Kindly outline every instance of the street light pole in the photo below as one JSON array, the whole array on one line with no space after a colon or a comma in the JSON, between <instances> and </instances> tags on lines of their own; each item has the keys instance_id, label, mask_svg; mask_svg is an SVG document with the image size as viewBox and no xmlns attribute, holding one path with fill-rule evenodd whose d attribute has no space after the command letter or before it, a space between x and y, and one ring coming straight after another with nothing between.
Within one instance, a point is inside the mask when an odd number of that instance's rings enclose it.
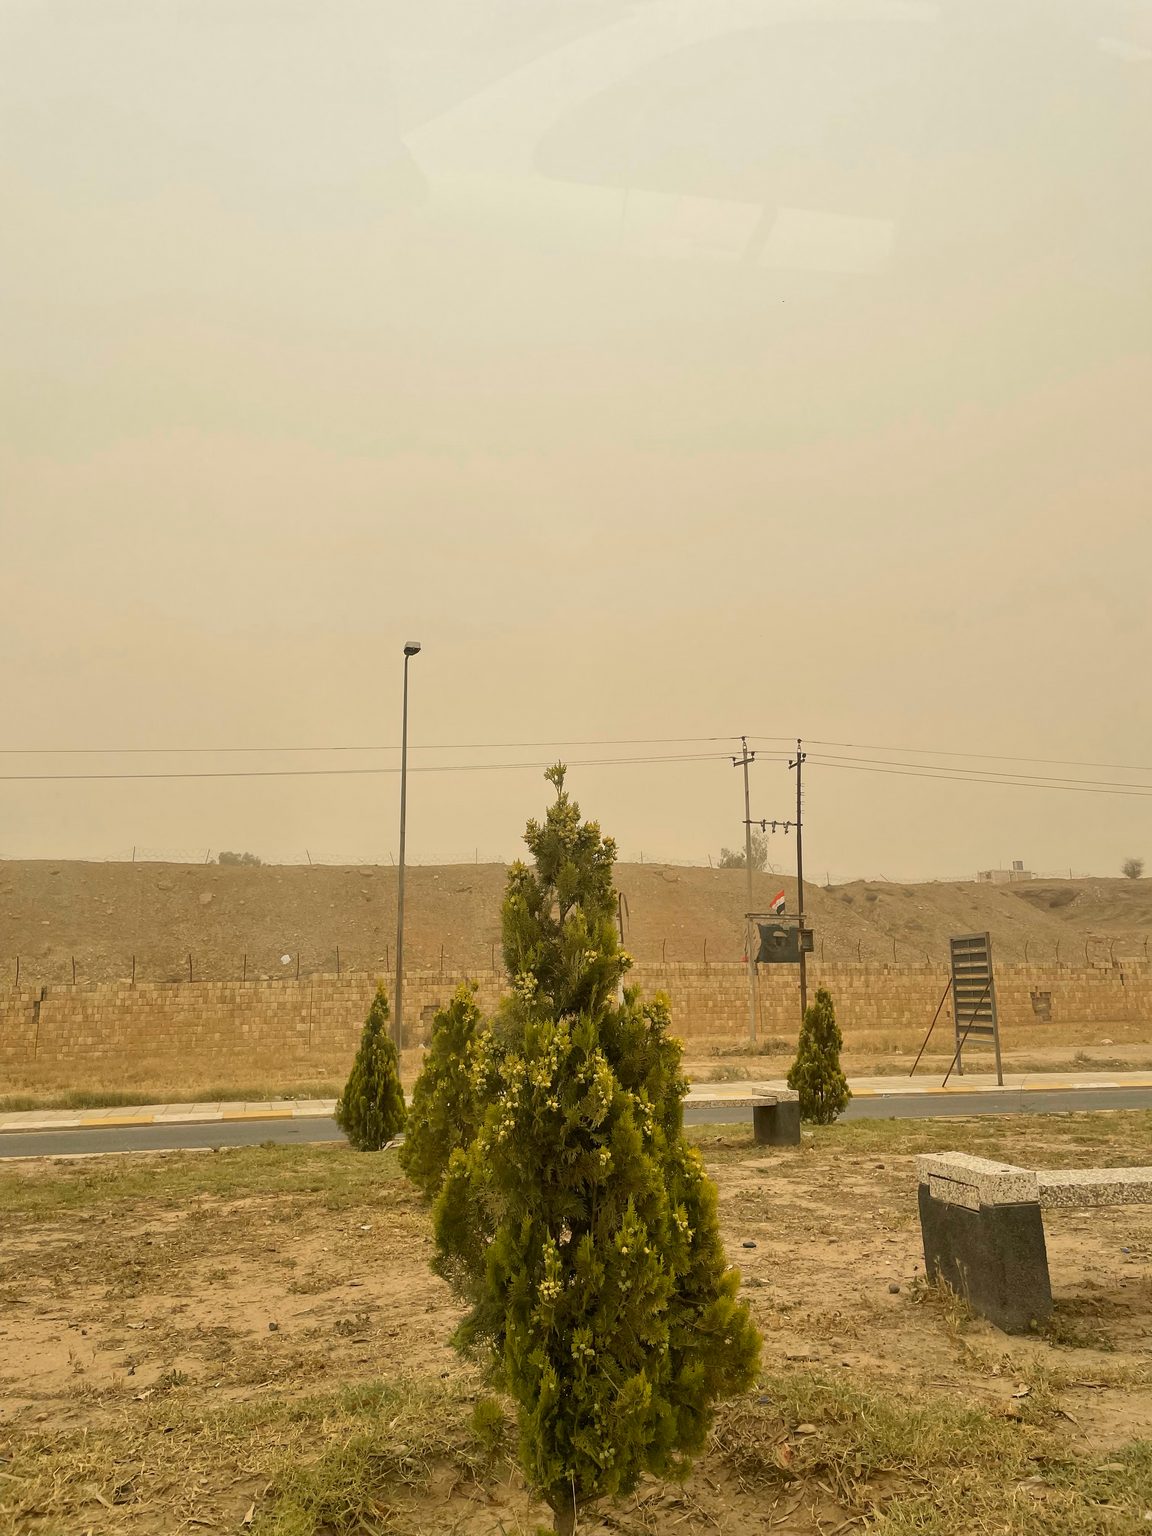
<instances>
[{"instance_id":1,"label":"street light pole","mask_svg":"<svg viewBox=\"0 0 1152 1536\"><path fill-rule=\"evenodd\" d=\"M408 727L408 671L410 658L421 651L420 642L408 641L404 646L402 746L400 806L398 887L394 1039L398 1054L403 1046L403 958L405 871L407 751Z\"/></svg>"}]
</instances>

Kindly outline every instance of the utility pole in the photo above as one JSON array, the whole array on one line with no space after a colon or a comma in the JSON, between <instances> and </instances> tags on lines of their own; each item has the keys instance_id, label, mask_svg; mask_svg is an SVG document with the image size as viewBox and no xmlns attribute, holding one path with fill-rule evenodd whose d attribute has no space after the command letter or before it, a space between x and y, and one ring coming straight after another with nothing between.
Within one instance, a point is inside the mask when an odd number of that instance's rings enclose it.
<instances>
[{"instance_id":1,"label":"utility pole","mask_svg":"<svg viewBox=\"0 0 1152 1536\"><path fill-rule=\"evenodd\" d=\"M755 752L749 754L746 737L741 736L742 754L740 758L732 757L733 765L743 768L744 781L747 894L746 947L749 993L749 1041L754 1044L757 1036L757 983L756 960L753 947L754 924L751 915L754 908L752 857L752 823L750 813L750 797L749 766L755 759Z\"/></svg>"},{"instance_id":2,"label":"utility pole","mask_svg":"<svg viewBox=\"0 0 1152 1536\"><path fill-rule=\"evenodd\" d=\"M806 953L804 947L804 898L802 836L802 767L807 755L801 750L801 742L798 738L796 758L789 765L790 769L795 769L797 775L796 784L797 878L797 905L800 941L799 968L801 1020L806 1012L807 1002Z\"/></svg>"}]
</instances>

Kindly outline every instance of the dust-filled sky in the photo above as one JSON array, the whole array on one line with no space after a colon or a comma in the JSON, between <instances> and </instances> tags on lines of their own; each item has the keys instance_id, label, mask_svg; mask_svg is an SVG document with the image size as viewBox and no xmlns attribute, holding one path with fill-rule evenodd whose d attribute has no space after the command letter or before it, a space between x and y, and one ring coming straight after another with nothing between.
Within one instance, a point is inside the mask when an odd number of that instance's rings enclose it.
<instances>
[{"instance_id":1,"label":"dust-filled sky","mask_svg":"<svg viewBox=\"0 0 1152 1536\"><path fill-rule=\"evenodd\" d=\"M404 640L423 642L411 674L414 766L710 756L573 768L571 783L629 857L703 859L742 838L743 799L730 736L806 737L807 858L816 877L960 875L1018 858L1034 869L1115 872L1125 854L1152 853L1152 810L1137 795L955 781L966 768L1152 786L1148 684L1152 566L1152 7L1140 0L159 0L0 0L0 747L13 748L395 747ZM0 856L96 857L248 848L276 859L387 859L398 843L396 775L39 781L9 776L396 766L388 753L0 755ZM417 862L511 856L546 787L534 766L412 776L408 855ZM752 767L754 817L792 815L795 775L766 754ZM916 755L911 749L1067 760L1052 764ZM952 778L909 775L907 763L945 765Z\"/></svg>"}]
</instances>

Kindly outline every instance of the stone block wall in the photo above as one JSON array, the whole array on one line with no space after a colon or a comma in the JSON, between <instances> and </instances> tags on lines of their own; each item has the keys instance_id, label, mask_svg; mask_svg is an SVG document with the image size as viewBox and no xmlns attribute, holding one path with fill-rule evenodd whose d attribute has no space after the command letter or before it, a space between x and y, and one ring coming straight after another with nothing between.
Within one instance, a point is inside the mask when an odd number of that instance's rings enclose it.
<instances>
[{"instance_id":1,"label":"stone block wall","mask_svg":"<svg viewBox=\"0 0 1152 1536\"><path fill-rule=\"evenodd\" d=\"M373 976L357 974L274 981L112 984L0 991L0 1075L16 1079L23 1068L100 1068L103 1073L145 1061L207 1076L231 1070L350 1061L375 987ZM1143 964L1111 968L1001 966L996 973L998 1003L1007 1043L1015 1046L1038 1023L1098 1025L1152 1022L1152 969ZM849 1049L856 1033L925 1031L947 982L946 971L893 965L813 963L809 968L810 996L820 984L831 990ZM742 964L638 964L630 977L645 992L667 992L677 1032L688 1040L741 1040L748 1028L747 975ZM794 1038L797 1024L797 973L790 967L761 970L760 1035ZM405 980L409 1040L426 1039L432 1017L464 976L418 971ZM492 1009L505 985L502 974L479 974L479 1004ZM945 1009L940 1023L947 1028L951 1014Z\"/></svg>"}]
</instances>

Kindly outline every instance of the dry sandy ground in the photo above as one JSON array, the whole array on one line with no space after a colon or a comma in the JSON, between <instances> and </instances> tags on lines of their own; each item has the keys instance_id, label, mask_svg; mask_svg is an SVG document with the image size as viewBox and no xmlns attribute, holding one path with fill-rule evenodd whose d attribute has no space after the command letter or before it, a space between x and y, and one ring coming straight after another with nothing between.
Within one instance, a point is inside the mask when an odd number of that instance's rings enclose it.
<instances>
[{"instance_id":1,"label":"dry sandy ground","mask_svg":"<svg viewBox=\"0 0 1152 1536\"><path fill-rule=\"evenodd\" d=\"M479 1385L447 1343L457 1314L447 1289L429 1272L428 1214L386 1153L372 1158L335 1148L264 1148L214 1154L9 1165L0 1177L0 1533L261 1531L283 1536L351 1536L352 1532L532 1533L541 1519L494 1436L479 1437L470 1419ZM1048 1227L1058 1317L1050 1336L1010 1340L923 1286L912 1153L950 1145L1046 1164L1152 1162L1152 1117L1139 1114L920 1125L868 1124L815 1133L797 1151L758 1149L733 1128L700 1133L719 1190L726 1243L765 1339L761 1388L721 1414L714 1445L682 1489L645 1482L635 1497L581 1530L767 1532L796 1536L878 1529L1121 1532L1143 1525L1146 1485L1123 1477L1130 1441L1152 1436L1152 1207L1055 1214ZM979 1435L1021 1448L1004 1498L1023 1514L998 1526L883 1524L921 1484L942 1500L923 1445L946 1431L979 1496ZM1111 1483L1091 1521L1075 1523L1046 1477L1053 1447ZM971 1411L979 1434L969 1446L961 1419L932 1431L932 1415ZM895 1416L912 1425L907 1452L896 1450ZM867 1447L888 1446L871 1467Z\"/></svg>"}]
</instances>

